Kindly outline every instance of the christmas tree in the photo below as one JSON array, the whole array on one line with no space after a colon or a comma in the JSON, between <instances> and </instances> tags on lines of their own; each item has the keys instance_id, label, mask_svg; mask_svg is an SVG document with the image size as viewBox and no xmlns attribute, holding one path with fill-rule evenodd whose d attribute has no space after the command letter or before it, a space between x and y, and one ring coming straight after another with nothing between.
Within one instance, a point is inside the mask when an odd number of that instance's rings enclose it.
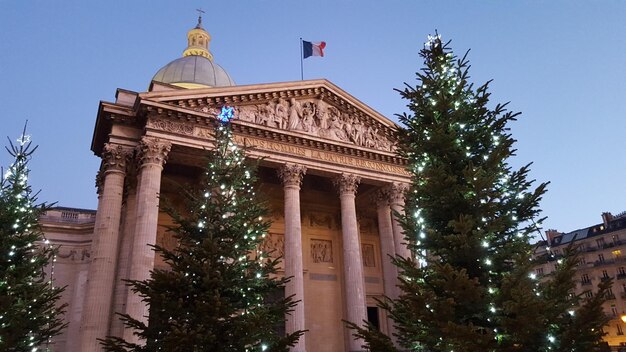
<instances>
[{"instance_id":1,"label":"christmas tree","mask_svg":"<svg viewBox=\"0 0 626 352\"><path fill-rule=\"evenodd\" d=\"M125 314L123 319L128 328L134 329L144 342L142 346L111 337L103 341L106 351L217 351L287 351L298 339L302 332L281 336L279 327L294 304L290 297L282 298L286 278L275 278L277 261L260 249L270 225L264 217L268 211L255 192L255 168L246 158L245 151L234 143L229 122L233 112L232 108L224 108L216 121L214 150L210 151L201 191L187 193L188 205L186 212L180 213L172 209L167 210L176 225L169 229L178 242L178 247L172 250L155 245L155 249L169 265L168 270L154 269L148 281L131 281L131 289L143 297L150 308L149 324L147 325Z\"/></svg>"},{"instance_id":2,"label":"christmas tree","mask_svg":"<svg viewBox=\"0 0 626 352\"><path fill-rule=\"evenodd\" d=\"M49 207L44 204L37 204L37 198L28 183L29 170L28 163L36 148L31 148L30 136L25 135L25 130L15 146L11 141L7 148L14 161L2 176L0 185L0 351L46 351L52 337L60 333L66 325L61 318L65 305L57 305L63 288L53 287L52 277L45 272L53 263L55 251L44 238L38 223L38 217Z\"/></svg>"},{"instance_id":3,"label":"christmas tree","mask_svg":"<svg viewBox=\"0 0 626 352\"><path fill-rule=\"evenodd\" d=\"M596 299L583 302L574 292L573 265L577 262L574 254L559 261L557 271L544 281L540 281L533 274L531 237L539 231L538 204L546 188L546 182L533 188L533 181L528 179L529 165L514 170L507 161L515 152L508 125L520 114L506 110L506 103L489 107L489 82L475 89L469 81L467 54L459 60L437 34L430 37L420 53L425 66L417 75L418 84L399 91L411 112L398 116L404 127L399 129L399 154L407 159L413 183L406 195L405 215L401 216L406 240L413 254L412 258L395 258L394 263L399 267L401 295L397 300L386 299L380 302L394 323L396 334L393 341L369 326L361 327L351 323L357 337L364 338L370 351L389 351L404 350L433 352L470 351L587 351L600 343L602 325L606 322L600 306L607 288L601 287ZM583 329L585 333L575 334L576 327Z\"/></svg>"}]
</instances>

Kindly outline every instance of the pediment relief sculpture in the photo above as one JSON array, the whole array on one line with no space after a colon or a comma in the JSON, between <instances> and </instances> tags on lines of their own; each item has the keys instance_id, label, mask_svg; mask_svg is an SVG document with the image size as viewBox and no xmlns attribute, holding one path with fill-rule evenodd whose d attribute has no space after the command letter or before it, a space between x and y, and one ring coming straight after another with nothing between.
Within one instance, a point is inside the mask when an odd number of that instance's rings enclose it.
<instances>
[{"instance_id":1,"label":"pediment relief sculpture","mask_svg":"<svg viewBox=\"0 0 626 352\"><path fill-rule=\"evenodd\" d=\"M385 133L386 127L370 122L359 116L343 111L321 99L306 99L300 100L293 98L288 99L279 98L263 104L251 105L244 105L235 107L235 119L273 128L299 132L327 139L343 142L374 149L393 152L395 148L394 142ZM218 108L205 106L196 110L216 116L219 112Z\"/></svg>"}]
</instances>

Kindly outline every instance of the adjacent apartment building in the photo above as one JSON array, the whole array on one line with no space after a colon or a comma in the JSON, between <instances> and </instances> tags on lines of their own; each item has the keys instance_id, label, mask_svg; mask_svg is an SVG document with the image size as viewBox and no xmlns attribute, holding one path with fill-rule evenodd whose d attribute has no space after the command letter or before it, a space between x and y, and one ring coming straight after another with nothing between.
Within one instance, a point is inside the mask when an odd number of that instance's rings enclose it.
<instances>
[{"instance_id":1,"label":"adjacent apartment building","mask_svg":"<svg viewBox=\"0 0 626 352\"><path fill-rule=\"evenodd\" d=\"M600 281L612 278L614 282L605 305L605 312L612 318L609 325L605 327L606 334L605 339L614 351L626 351L626 211L616 215L607 212L602 214L602 222L592 226L567 233L562 233L555 230L546 230L546 240L538 243L535 253L537 257L544 256L547 260L535 268L537 276L544 276L554 271L559 257L563 255L564 250L572 243L580 248L582 253L577 273L577 293L591 298L597 292L597 285Z\"/></svg>"}]
</instances>

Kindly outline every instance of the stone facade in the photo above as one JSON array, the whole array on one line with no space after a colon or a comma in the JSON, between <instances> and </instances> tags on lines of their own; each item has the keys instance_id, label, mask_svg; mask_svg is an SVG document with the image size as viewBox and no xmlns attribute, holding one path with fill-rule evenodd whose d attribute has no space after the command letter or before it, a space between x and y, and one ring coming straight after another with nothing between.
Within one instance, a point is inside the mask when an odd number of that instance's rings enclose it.
<instances>
[{"instance_id":1,"label":"stone facade","mask_svg":"<svg viewBox=\"0 0 626 352\"><path fill-rule=\"evenodd\" d=\"M611 347L612 351L626 352L626 212L614 216L610 213L602 213L602 223L568 233L561 233L555 230L546 230L547 240L538 243L534 253L535 257L544 259L542 264L535 267L535 274L540 278L549 274L554 271L558 260L562 257L566 248L573 243L581 252L581 257L576 274L578 283L576 287L576 293L586 297L590 297L597 293L597 284L601 281L613 278L613 285L603 309L612 319L609 324L603 328L606 333L604 339Z\"/></svg>"},{"instance_id":2,"label":"stone facade","mask_svg":"<svg viewBox=\"0 0 626 352\"><path fill-rule=\"evenodd\" d=\"M118 90L115 103L101 102L91 149L103 160L97 179L99 200L97 213L87 212L90 222L83 232L69 232L49 239L61 245L60 262L55 270L57 283L69 286L64 298L69 304L70 327L56 342L58 351L100 351L96 338L112 335L133 339L132 331L126 330L116 317L115 311L146 317L149 308L123 284L122 279L145 279L152 268L166 265L147 245L156 244L171 247L176 245L164 228L172 221L158 209L163 198L171 204L181 204L178 195L181 184L197 182L201 171L205 150L213 146L212 125L219 109L226 105L234 107L233 129L236 143L253 147L247 154L252 158L262 158L260 165L261 192L269 202L273 223L264 246L282 256L281 275L294 277L284 291L301 301L286 319L286 331L308 329L307 333L293 351L359 351L361 341L354 341L341 319L358 322L369 318L376 320L383 331L389 332L390 326L383 312L377 311L374 299L383 295L396 296L396 269L390 264L389 255L408 254L395 213L401 210L403 194L409 181L404 160L395 155L395 124L326 80L316 80L262 85L184 89L153 82L149 92L140 93ZM71 246L61 242L80 239L81 245Z\"/></svg>"}]
</instances>

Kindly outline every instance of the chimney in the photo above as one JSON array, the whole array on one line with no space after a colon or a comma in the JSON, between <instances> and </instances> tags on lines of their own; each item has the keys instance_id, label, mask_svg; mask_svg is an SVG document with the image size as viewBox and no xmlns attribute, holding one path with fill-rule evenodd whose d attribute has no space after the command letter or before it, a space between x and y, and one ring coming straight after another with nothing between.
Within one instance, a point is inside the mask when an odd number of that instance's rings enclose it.
<instances>
[{"instance_id":1,"label":"chimney","mask_svg":"<svg viewBox=\"0 0 626 352\"><path fill-rule=\"evenodd\" d=\"M602 215L603 222L604 224L604 228L607 229L610 221L611 221L614 219L613 215L609 212L603 212Z\"/></svg>"},{"instance_id":2,"label":"chimney","mask_svg":"<svg viewBox=\"0 0 626 352\"><path fill-rule=\"evenodd\" d=\"M547 239L549 245L551 245L555 237L562 235L556 230L554 229L548 229L550 230L546 230L545 232Z\"/></svg>"}]
</instances>

